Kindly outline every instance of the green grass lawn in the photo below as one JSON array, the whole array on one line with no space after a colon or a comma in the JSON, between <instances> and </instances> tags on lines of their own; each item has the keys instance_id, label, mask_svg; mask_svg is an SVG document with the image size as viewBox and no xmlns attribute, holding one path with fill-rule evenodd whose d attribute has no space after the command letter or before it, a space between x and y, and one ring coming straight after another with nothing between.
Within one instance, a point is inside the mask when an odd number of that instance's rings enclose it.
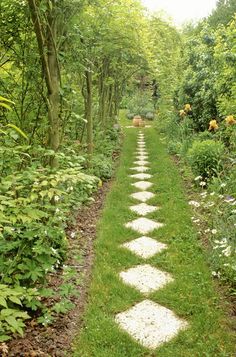
<instances>
[{"instance_id":1,"label":"green grass lawn","mask_svg":"<svg viewBox=\"0 0 236 357\"><path fill-rule=\"evenodd\" d=\"M227 325L227 307L223 306L215 288L197 232L191 221L191 209L185 196L182 181L177 169L168 155L154 128L144 130L146 143L153 176L151 180L154 184L150 190L157 195L147 203L159 205L161 209L147 216L164 223L164 227L148 235L168 245L168 249L146 261L137 257L127 250L120 248L120 244L139 237L140 235L124 227L125 223L138 217L127 208L137 202L128 196L137 191L131 184L136 181L129 177L130 172L129 168L133 166L134 154L136 148L138 129L126 129L124 143L120 163L112 189L108 195L102 217L98 225L97 239L95 245L96 256L88 302L84 318L84 327L74 342L74 351L73 356L88 357L198 357L233 357L233 338ZM172 310L180 317L188 321L190 328L181 332L178 336L155 351L151 351L142 347L118 327L114 320L115 314L125 311L137 303L145 300L144 296L133 288L126 285L119 279L119 272L145 262L149 263L156 267L170 273L174 277L174 281L147 298Z\"/></svg>"}]
</instances>

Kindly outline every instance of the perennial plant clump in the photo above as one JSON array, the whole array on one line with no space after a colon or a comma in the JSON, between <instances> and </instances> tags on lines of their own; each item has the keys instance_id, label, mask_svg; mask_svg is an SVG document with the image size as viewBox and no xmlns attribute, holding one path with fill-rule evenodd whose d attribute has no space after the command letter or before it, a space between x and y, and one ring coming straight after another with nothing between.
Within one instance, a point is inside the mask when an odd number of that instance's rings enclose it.
<instances>
[{"instance_id":1,"label":"perennial plant clump","mask_svg":"<svg viewBox=\"0 0 236 357\"><path fill-rule=\"evenodd\" d=\"M204 179L208 179L218 174L222 168L222 160L224 156L224 146L222 143L211 140L206 140L201 142L195 141L192 146L189 150L187 154L187 159L189 163L194 174L202 176Z\"/></svg>"}]
</instances>

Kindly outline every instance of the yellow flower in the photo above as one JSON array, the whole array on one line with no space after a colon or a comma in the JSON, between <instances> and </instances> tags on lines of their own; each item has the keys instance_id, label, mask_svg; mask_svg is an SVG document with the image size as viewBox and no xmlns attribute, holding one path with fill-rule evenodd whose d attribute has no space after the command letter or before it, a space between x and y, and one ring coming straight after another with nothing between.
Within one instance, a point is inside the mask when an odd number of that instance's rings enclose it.
<instances>
[{"instance_id":1,"label":"yellow flower","mask_svg":"<svg viewBox=\"0 0 236 357\"><path fill-rule=\"evenodd\" d=\"M179 113L180 116L182 117L186 115L186 112L184 110L180 110Z\"/></svg>"},{"instance_id":2,"label":"yellow flower","mask_svg":"<svg viewBox=\"0 0 236 357\"><path fill-rule=\"evenodd\" d=\"M217 130L219 127L216 120L211 120L209 124L209 131L213 130Z\"/></svg>"},{"instance_id":3,"label":"yellow flower","mask_svg":"<svg viewBox=\"0 0 236 357\"><path fill-rule=\"evenodd\" d=\"M228 125L232 125L236 124L236 120L235 120L233 115L229 115L231 116L227 116L225 120Z\"/></svg>"},{"instance_id":4,"label":"yellow flower","mask_svg":"<svg viewBox=\"0 0 236 357\"><path fill-rule=\"evenodd\" d=\"M103 184L102 180L99 180L98 185L99 189L100 188L104 185Z\"/></svg>"},{"instance_id":5,"label":"yellow flower","mask_svg":"<svg viewBox=\"0 0 236 357\"><path fill-rule=\"evenodd\" d=\"M184 109L186 113L187 111L187 113L191 111L191 105L189 104L185 104Z\"/></svg>"}]
</instances>

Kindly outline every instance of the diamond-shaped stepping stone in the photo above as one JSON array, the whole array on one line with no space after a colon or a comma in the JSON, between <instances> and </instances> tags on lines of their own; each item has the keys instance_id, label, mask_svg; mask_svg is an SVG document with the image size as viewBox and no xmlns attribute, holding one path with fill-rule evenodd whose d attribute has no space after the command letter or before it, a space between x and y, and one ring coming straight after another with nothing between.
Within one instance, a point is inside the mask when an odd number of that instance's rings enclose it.
<instances>
[{"instance_id":1,"label":"diamond-shaped stepping stone","mask_svg":"<svg viewBox=\"0 0 236 357\"><path fill-rule=\"evenodd\" d=\"M148 159L148 155L137 155L136 158L138 160L147 160Z\"/></svg>"},{"instance_id":2,"label":"diamond-shaped stepping stone","mask_svg":"<svg viewBox=\"0 0 236 357\"><path fill-rule=\"evenodd\" d=\"M138 172L145 172L151 169L149 167L141 166L137 166L139 167L134 167L130 169Z\"/></svg>"},{"instance_id":3,"label":"diamond-shaped stepping stone","mask_svg":"<svg viewBox=\"0 0 236 357\"><path fill-rule=\"evenodd\" d=\"M143 160L140 160L136 161L133 163L139 166L144 166L149 164L149 161L145 160L147 161Z\"/></svg>"},{"instance_id":4,"label":"diamond-shaped stepping stone","mask_svg":"<svg viewBox=\"0 0 236 357\"><path fill-rule=\"evenodd\" d=\"M142 180L149 179L153 176L152 175L144 173L140 173L138 174L130 175L131 178L138 179Z\"/></svg>"},{"instance_id":5,"label":"diamond-shaped stepping stone","mask_svg":"<svg viewBox=\"0 0 236 357\"><path fill-rule=\"evenodd\" d=\"M138 200L142 202L146 202L147 201L155 196L152 192L146 191L141 191L143 192L139 192L132 194L131 193L131 197Z\"/></svg>"},{"instance_id":6,"label":"diamond-shaped stepping stone","mask_svg":"<svg viewBox=\"0 0 236 357\"><path fill-rule=\"evenodd\" d=\"M146 159L148 157L148 153L146 152L136 152L136 156L142 157L140 156L146 156Z\"/></svg>"},{"instance_id":7,"label":"diamond-shaped stepping stone","mask_svg":"<svg viewBox=\"0 0 236 357\"><path fill-rule=\"evenodd\" d=\"M158 228L160 228L164 226L164 224L154 221L150 219L146 218L142 217L144 218L139 218L130 222L125 225L127 227L125 228L130 228L135 231L141 234L147 234Z\"/></svg>"},{"instance_id":8,"label":"diamond-shaped stepping stone","mask_svg":"<svg viewBox=\"0 0 236 357\"><path fill-rule=\"evenodd\" d=\"M139 189L144 191L154 185L153 184L153 183L145 181L139 181L137 182L132 184L132 186L134 186Z\"/></svg>"},{"instance_id":9,"label":"diamond-shaped stepping stone","mask_svg":"<svg viewBox=\"0 0 236 357\"><path fill-rule=\"evenodd\" d=\"M120 276L124 283L133 287L140 291L142 293L147 294L157 290L163 287L167 284L173 281L173 279L170 274L157 269L148 264L144 264L146 265L141 265L131 268L126 271L120 273Z\"/></svg>"},{"instance_id":10,"label":"diamond-shaped stepping stone","mask_svg":"<svg viewBox=\"0 0 236 357\"><path fill-rule=\"evenodd\" d=\"M169 341L177 335L181 330L185 330L189 326L187 322L179 318L170 310L160 305L149 300L144 300L125 312L117 314L115 319L119 326L144 347L148 348L153 350L160 346L164 343Z\"/></svg>"},{"instance_id":11,"label":"diamond-shaped stepping stone","mask_svg":"<svg viewBox=\"0 0 236 357\"><path fill-rule=\"evenodd\" d=\"M137 152L137 153L141 155L141 154L144 155L148 155L148 153L144 147L144 149L140 148L140 150L138 147Z\"/></svg>"},{"instance_id":12,"label":"diamond-shaped stepping stone","mask_svg":"<svg viewBox=\"0 0 236 357\"><path fill-rule=\"evenodd\" d=\"M150 213L154 212L154 211L158 210L158 207L149 205L145 203L140 203L142 204L132 206L130 207L131 211L132 211L138 214L138 215L145 216Z\"/></svg>"},{"instance_id":13,"label":"diamond-shaped stepping stone","mask_svg":"<svg viewBox=\"0 0 236 357\"><path fill-rule=\"evenodd\" d=\"M138 256L142 258L146 259L150 258L164 250L167 249L167 245L163 243L158 242L155 240L151 238L143 236L130 242L124 244L121 246L128 249L132 252Z\"/></svg>"}]
</instances>

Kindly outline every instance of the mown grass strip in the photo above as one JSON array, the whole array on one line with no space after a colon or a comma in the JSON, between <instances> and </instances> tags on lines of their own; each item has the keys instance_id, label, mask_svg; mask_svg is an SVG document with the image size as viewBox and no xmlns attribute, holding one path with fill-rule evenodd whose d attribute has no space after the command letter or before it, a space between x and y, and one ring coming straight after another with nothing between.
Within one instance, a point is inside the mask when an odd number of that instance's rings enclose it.
<instances>
[{"instance_id":1,"label":"mown grass strip","mask_svg":"<svg viewBox=\"0 0 236 357\"><path fill-rule=\"evenodd\" d=\"M168 244L168 249L146 261L154 266L172 274L174 282L151 295L150 299L174 311L178 316L183 318L189 322L190 326L187 330L182 332L174 339L155 351L150 351L144 348L134 341L124 332L119 329L114 320L115 314L125 311L138 302L144 300L143 295L134 289L122 283L118 276L119 272L145 262L127 250L120 248L120 244L139 237L139 235L125 228L124 224L138 216L129 210L129 206L136 203L129 195L137 190L131 184L134 180L129 177L130 172L129 168L133 166L138 130L132 129L127 129L119 168L112 189L107 198L102 217L98 225L98 233L95 247L96 257L88 304L84 318L84 327L79 336L75 341L73 357L152 357L156 356L167 357L177 356L190 357L229 357L233 356L233 339L227 324L224 308L214 287L210 271L208 266L196 231L191 222L191 211L184 193L183 184L175 166L167 154L154 129L144 129L151 168L153 186L149 190L157 194L149 203L156 204L162 208L148 216L166 224L162 229L153 232L150 236Z\"/></svg>"}]
</instances>

